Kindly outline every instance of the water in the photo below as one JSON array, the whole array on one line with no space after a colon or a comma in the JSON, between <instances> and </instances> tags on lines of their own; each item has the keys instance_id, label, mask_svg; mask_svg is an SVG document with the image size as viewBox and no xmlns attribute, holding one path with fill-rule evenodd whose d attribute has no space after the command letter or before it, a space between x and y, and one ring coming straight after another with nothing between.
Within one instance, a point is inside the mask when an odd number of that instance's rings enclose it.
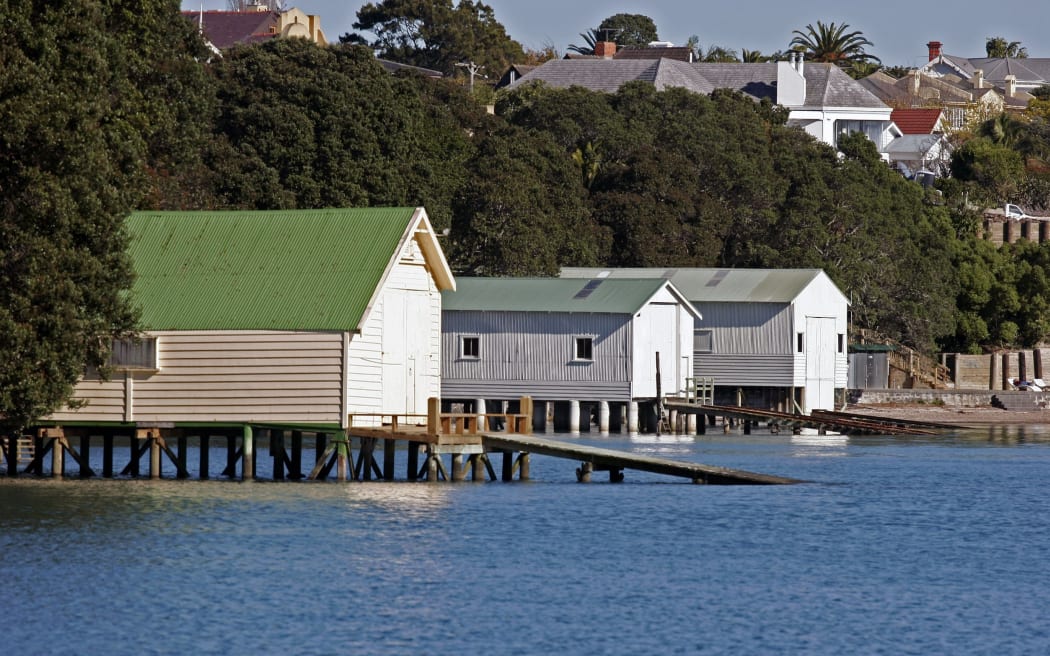
<instances>
[{"instance_id":1,"label":"water","mask_svg":"<svg viewBox=\"0 0 1050 656\"><path fill-rule=\"evenodd\" d=\"M745 436L566 438L608 447L806 479L813 483L790 487L701 486L627 470L625 484L575 483L575 463L534 456L530 483L250 483L182 481L0 480L0 577L3 625L0 652L7 654L345 654L466 653L511 654L814 654L1045 653L1050 645L1044 610L1050 606L1050 579L1044 562L1050 546L1045 507L1050 494L1050 427L1007 426L931 438Z\"/></svg>"}]
</instances>

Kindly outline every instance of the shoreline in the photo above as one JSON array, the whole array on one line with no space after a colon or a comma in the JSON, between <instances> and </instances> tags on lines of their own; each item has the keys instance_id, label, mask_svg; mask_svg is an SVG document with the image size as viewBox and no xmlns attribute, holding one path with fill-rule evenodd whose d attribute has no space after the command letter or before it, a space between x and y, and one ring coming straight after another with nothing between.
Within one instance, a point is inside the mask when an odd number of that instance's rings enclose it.
<instances>
[{"instance_id":1,"label":"shoreline","mask_svg":"<svg viewBox=\"0 0 1050 656\"><path fill-rule=\"evenodd\" d=\"M1040 424L1050 424L1050 410L1039 410L1029 411L1009 410L988 406L963 407L959 406L938 406L927 404L894 403L874 404L849 404L846 411L870 416L874 418L892 418L953 424L968 425L1021 424L1035 425Z\"/></svg>"}]
</instances>

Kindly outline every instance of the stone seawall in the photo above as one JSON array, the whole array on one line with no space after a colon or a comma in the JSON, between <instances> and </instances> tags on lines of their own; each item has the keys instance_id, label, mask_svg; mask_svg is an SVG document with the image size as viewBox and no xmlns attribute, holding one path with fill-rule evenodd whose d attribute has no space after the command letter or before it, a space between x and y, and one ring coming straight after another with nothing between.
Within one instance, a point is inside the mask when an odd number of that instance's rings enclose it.
<instances>
[{"instance_id":1,"label":"stone seawall","mask_svg":"<svg viewBox=\"0 0 1050 656\"><path fill-rule=\"evenodd\" d=\"M875 405L886 404L934 405L960 408L971 407L990 407L994 405L1018 406L1019 405L1042 408L1050 407L1050 392L958 390L905 389L866 389L849 391L850 403Z\"/></svg>"}]
</instances>

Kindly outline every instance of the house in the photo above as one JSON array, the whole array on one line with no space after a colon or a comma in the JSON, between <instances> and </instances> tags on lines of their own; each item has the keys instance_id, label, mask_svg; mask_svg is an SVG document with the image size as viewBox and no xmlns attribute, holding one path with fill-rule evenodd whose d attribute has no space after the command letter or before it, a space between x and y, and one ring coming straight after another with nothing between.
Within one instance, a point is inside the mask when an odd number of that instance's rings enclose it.
<instances>
[{"instance_id":1,"label":"house","mask_svg":"<svg viewBox=\"0 0 1050 656\"><path fill-rule=\"evenodd\" d=\"M305 38L319 44L328 43L320 26L320 18L315 15L309 15L295 7L280 11L272 10L266 3L260 2L246 5L245 11L183 11L182 15L197 26L211 49L216 53L238 44L250 44L277 38Z\"/></svg>"},{"instance_id":2,"label":"house","mask_svg":"<svg viewBox=\"0 0 1050 656\"><path fill-rule=\"evenodd\" d=\"M704 317L695 325L693 347L694 378L714 378L715 403L738 404L808 413L815 409L834 409L837 392L847 388L847 320L848 300L825 273L818 269L626 268L622 269L564 268L560 276L571 278L656 278L670 280Z\"/></svg>"},{"instance_id":3,"label":"house","mask_svg":"<svg viewBox=\"0 0 1050 656\"><path fill-rule=\"evenodd\" d=\"M536 65L511 64L496 84L494 88L499 89L506 87L510 85L523 76L535 69Z\"/></svg>"},{"instance_id":4,"label":"house","mask_svg":"<svg viewBox=\"0 0 1050 656\"><path fill-rule=\"evenodd\" d=\"M108 382L90 374L77 385L74 398L88 405L56 412L49 420L64 425L109 421L123 425L286 425L346 428L348 412L426 412L428 398L440 393L440 328L441 292L454 289L455 283L424 208L363 209L189 212L140 212L129 217L130 253L136 277L132 292L145 328L141 341L117 343L112 364L116 372Z\"/></svg>"},{"instance_id":5,"label":"house","mask_svg":"<svg viewBox=\"0 0 1050 656\"><path fill-rule=\"evenodd\" d=\"M614 93L623 85L632 81L644 81L652 84L660 91L676 86L701 94L709 94L716 88L696 70L695 65L671 59L620 59L593 57L582 58L549 60L529 72L510 85L512 87L541 81L548 86L558 88L581 86L594 91Z\"/></svg>"},{"instance_id":6,"label":"house","mask_svg":"<svg viewBox=\"0 0 1050 656\"><path fill-rule=\"evenodd\" d=\"M895 108L937 108L944 112L947 128L952 131L964 129L971 125L1006 111L1024 111L1030 96L1026 93L1016 93L1011 97L1006 97L1003 92L983 83L978 73L972 80L965 80L953 74L935 76L921 70L911 70L907 76L896 79L880 71L860 80L861 84L884 102Z\"/></svg>"},{"instance_id":7,"label":"house","mask_svg":"<svg viewBox=\"0 0 1050 656\"><path fill-rule=\"evenodd\" d=\"M967 116L969 120L988 118L988 110L997 113L1004 111L1014 113L1023 113L1032 97L1029 92L1050 82L1050 58L967 58L943 53L943 43L931 40L927 44L929 61L917 70L920 76L939 79L959 89L973 92L974 101L985 96L991 89L996 97L982 102L984 111L975 116ZM954 125L960 117L950 115L949 119Z\"/></svg>"},{"instance_id":8,"label":"house","mask_svg":"<svg viewBox=\"0 0 1050 656\"><path fill-rule=\"evenodd\" d=\"M658 396L684 393L692 373L692 334L700 315L670 281L660 279L458 278L456 291L444 291L442 318L442 398L446 403L463 402L473 405L476 412L524 396L532 396L540 424L547 415L547 402L554 402L555 421L570 430L579 430L580 404L596 408L601 428L609 431L610 406L613 430L617 429L626 410L628 427L636 431L640 404L651 418L653 403Z\"/></svg>"},{"instance_id":9,"label":"house","mask_svg":"<svg viewBox=\"0 0 1050 656\"><path fill-rule=\"evenodd\" d=\"M969 58L945 54L943 50L943 42L931 41L926 44L928 49L928 62L918 69L922 72L935 77L941 77L953 75L963 80L971 80L978 77L983 84L1008 92L1004 95L1012 96L1016 92L1029 92L1043 85L1050 83L1050 58L991 58L987 57Z\"/></svg>"},{"instance_id":10,"label":"house","mask_svg":"<svg viewBox=\"0 0 1050 656\"><path fill-rule=\"evenodd\" d=\"M660 90L676 86L704 95L721 88L739 91L757 100L768 99L790 110L788 124L796 126L829 145L836 146L839 135L860 131L869 137L885 156L885 146L901 135L890 119L891 108L833 64L805 63L801 58L775 63L692 63L664 57L653 59L635 55L623 59L611 56L556 60L546 62L522 77L511 86L539 82L558 88L581 86L595 91L614 92L626 82L640 80L654 84ZM662 48L648 48L646 54L659 54Z\"/></svg>"},{"instance_id":11,"label":"house","mask_svg":"<svg viewBox=\"0 0 1050 656\"><path fill-rule=\"evenodd\" d=\"M919 109L894 109L891 117L903 134L888 145L887 150L891 163L907 177L917 179L925 183L933 182L925 176L941 177L949 174L951 147L945 135L946 123L943 110L936 108L921 108Z\"/></svg>"}]
</instances>

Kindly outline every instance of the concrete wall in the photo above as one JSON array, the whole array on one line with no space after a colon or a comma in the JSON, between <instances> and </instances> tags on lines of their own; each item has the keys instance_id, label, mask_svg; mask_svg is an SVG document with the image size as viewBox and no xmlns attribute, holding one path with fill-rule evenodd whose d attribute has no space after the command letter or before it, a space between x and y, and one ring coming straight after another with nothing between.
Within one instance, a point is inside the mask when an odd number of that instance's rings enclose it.
<instances>
[{"instance_id":1,"label":"concrete wall","mask_svg":"<svg viewBox=\"0 0 1050 656\"><path fill-rule=\"evenodd\" d=\"M1050 348L977 355L955 354L945 354L946 365L951 369L956 388L960 390L995 390L1012 389L1003 382L1017 378L1031 380L1035 378L1050 379Z\"/></svg>"}]
</instances>

